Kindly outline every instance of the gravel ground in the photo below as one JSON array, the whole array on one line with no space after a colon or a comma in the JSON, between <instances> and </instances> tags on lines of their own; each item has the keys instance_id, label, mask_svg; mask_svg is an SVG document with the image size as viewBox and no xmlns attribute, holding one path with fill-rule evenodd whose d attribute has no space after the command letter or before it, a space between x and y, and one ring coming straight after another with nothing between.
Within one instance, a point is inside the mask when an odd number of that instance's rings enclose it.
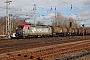
<instances>
[{"instance_id":1,"label":"gravel ground","mask_svg":"<svg viewBox=\"0 0 90 60\"><path fill-rule=\"evenodd\" d=\"M90 55L87 55L82 57L74 59L72 60L90 60Z\"/></svg>"}]
</instances>

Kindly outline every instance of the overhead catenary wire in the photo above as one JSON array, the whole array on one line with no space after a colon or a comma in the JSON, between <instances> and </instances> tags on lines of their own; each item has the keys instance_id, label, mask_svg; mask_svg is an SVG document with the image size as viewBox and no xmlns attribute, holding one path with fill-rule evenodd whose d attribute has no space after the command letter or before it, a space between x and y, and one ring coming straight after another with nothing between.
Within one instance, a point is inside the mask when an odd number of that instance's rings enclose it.
<instances>
[{"instance_id":1,"label":"overhead catenary wire","mask_svg":"<svg viewBox=\"0 0 90 60\"><path fill-rule=\"evenodd\" d=\"M39 6L36 7L42 9L49 11L50 9L51 8L47 9ZM49 4L52 6L52 4L48 2L46 2L42 0L42 2ZM63 1L59 0L60 1L66 4L71 5ZM21 2L25 4L26 4L26 3L22 1L16 0L17 1ZM28 4L28 6L33 6L30 4ZM37 2L36 1L36 3L37 3ZM71 6L71 8L72 8L72 7Z\"/></svg>"},{"instance_id":2,"label":"overhead catenary wire","mask_svg":"<svg viewBox=\"0 0 90 60\"><path fill-rule=\"evenodd\" d=\"M39 6L36 7L39 8L46 10L50 10ZM18 1L26 4L28 4L22 1L17 0ZM32 7L34 5L29 4L27 5ZM35 4L35 3L34 2L34 4Z\"/></svg>"},{"instance_id":3,"label":"overhead catenary wire","mask_svg":"<svg viewBox=\"0 0 90 60\"><path fill-rule=\"evenodd\" d=\"M48 9L38 6L36 7L44 10L49 11L50 11L50 8ZM18 1L23 3L26 4L25 2L17 0ZM32 6L34 5L28 4L28 6ZM33 6L32 9L33 11ZM34 1L33 0L33 2L34 2ZM37 2L36 3L37 5Z\"/></svg>"},{"instance_id":4,"label":"overhead catenary wire","mask_svg":"<svg viewBox=\"0 0 90 60\"><path fill-rule=\"evenodd\" d=\"M57 1L63 2L63 3L71 6L71 9L74 7L78 9L78 7L77 7L72 4L70 4L61 0L59 0ZM50 5L50 6L55 5L51 3L43 0L41 1L43 2ZM50 10L39 6L36 7L39 8L46 10ZM22 2L24 1L15 0L26 4L28 4L24 2L26 1ZM33 5L29 4L27 5L31 6ZM34 0L33 2L35 2ZM36 3L37 3L37 2L36 1Z\"/></svg>"},{"instance_id":5,"label":"overhead catenary wire","mask_svg":"<svg viewBox=\"0 0 90 60\"><path fill-rule=\"evenodd\" d=\"M68 3L61 0L58 0L66 4L71 6L71 9L74 7L78 9L79 9L79 8L73 5Z\"/></svg>"},{"instance_id":6,"label":"overhead catenary wire","mask_svg":"<svg viewBox=\"0 0 90 60\"><path fill-rule=\"evenodd\" d=\"M71 9L74 7L78 9L78 7L77 7L72 4L70 4L61 0L58 1L62 2L63 2L63 3L71 6ZM53 8L52 4L53 5L55 5L51 3L46 1L42 0L42 2L50 5L50 8L52 5L52 10ZM38 6L36 7L47 11L51 10L50 9L49 7L48 9L40 6ZM21 2L24 4L27 4L25 1L15 0ZM30 4L29 4L27 5L30 6L34 6ZM20 12L22 10L20 7ZM34 2L37 4L37 2L33 1Z\"/></svg>"}]
</instances>

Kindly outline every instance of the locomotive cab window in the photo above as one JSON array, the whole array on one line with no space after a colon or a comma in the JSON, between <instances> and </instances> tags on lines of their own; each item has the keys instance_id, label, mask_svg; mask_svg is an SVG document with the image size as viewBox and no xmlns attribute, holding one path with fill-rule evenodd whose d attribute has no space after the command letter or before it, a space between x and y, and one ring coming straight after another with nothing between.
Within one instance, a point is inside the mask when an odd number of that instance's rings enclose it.
<instances>
[{"instance_id":1,"label":"locomotive cab window","mask_svg":"<svg viewBox=\"0 0 90 60\"><path fill-rule=\"evenodd\" d=\"M30 29L29 26L28 29Z\"/></svg>"},{"instance_id":2,"label":"locomotive cab window","mask_svg":"<svg viewBox=\"0 0 90 60\"><path fill-rule=\"evenodd\" d=\"M49 29L50 31L50 28Z\"/></svg>"},{"instance_id":3,"label":"locomotive cab window","mask_svg":"<svg viewBox=\"0 0 90 60\"><path fill-rule=\"evenodd\" d=\"M17 26L17 29L23 29L23 26Z\"/></svg>"}]
</instances>

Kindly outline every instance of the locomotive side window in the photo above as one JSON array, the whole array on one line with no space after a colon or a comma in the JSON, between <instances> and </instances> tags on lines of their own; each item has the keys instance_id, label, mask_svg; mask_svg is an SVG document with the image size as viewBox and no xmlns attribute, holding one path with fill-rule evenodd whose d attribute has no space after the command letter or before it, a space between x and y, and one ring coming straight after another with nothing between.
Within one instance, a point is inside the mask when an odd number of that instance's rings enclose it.
<instances>
[{"instance_id":1,"label":"locomotive side window","mask_svg":"<svg viewBox=\"0 0 90 60\"><path fill-rule=\"evenodd\" d=\"M28 29L30 29L29 26Z\"/></svg>"},{"instance_id":2,"label":"locomotive side window","mask_svg":"<svg viewBox=\"0 0 90 60\"><path fill-rule=\"evenodd\" d=\"M50 28L49 29L50 31Z\"/></svg>"}]
</instances>

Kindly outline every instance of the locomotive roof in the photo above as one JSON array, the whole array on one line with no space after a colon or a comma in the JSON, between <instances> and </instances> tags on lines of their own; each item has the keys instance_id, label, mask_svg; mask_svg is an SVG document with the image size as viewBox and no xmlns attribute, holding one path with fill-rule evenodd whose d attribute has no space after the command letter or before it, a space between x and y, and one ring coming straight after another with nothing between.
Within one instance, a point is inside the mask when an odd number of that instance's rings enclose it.
<instances>
[{"instance_id":1,"label":"locomotive roof","mask_svg":"<svg viewBox=\"0 0 90 60\"><path fill-rule=\"evenodd\" d=\"M22 26L27 25L32 25L30 24L17 24Z\"/></svg>"},{"instance_id":2,"label":"locomotive roof","mask_svg":"<svg viewBox=\"0 0 90 60\"><path fill-rule=\"evenodd\" d=\"M25 24L18 24L18 26L23 26L30 25L32 27L48 27L48 25L37 25Z\"/></svg>"},{"instance_id":3,"label":"locomotive roof","mask_svg":"<svg viewBox=\"0 0 90 60\"><path fill-rule=\"evenodd\" d=\"M31 25L31 27L49 27L47 26L39 25L33 26L35 25Z\"/></svg>"}]
</instances>

